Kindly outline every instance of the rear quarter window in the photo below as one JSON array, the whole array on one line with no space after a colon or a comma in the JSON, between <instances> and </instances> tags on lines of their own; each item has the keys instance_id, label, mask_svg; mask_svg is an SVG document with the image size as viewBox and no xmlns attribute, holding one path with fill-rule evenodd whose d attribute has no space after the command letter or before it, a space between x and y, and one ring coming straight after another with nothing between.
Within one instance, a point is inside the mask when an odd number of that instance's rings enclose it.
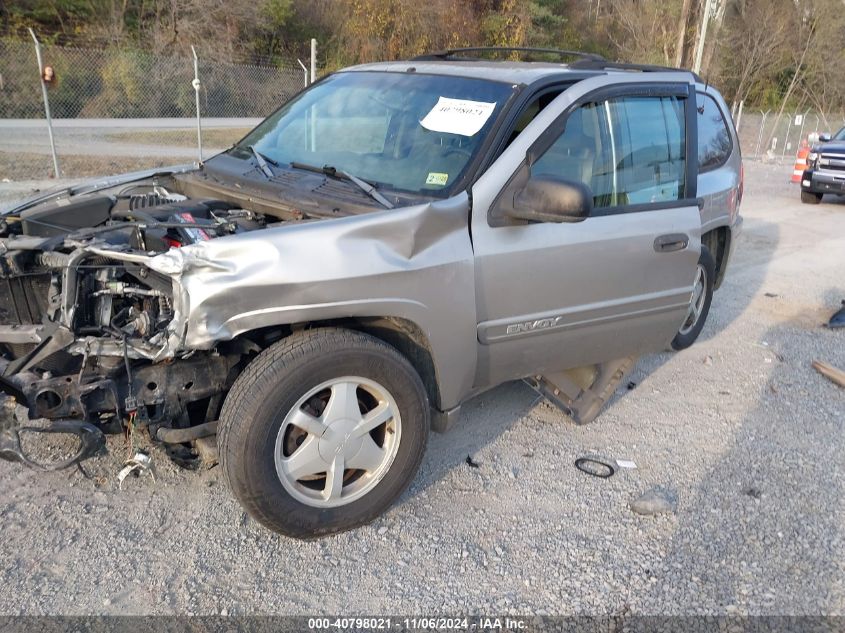
<instances>
[{"instance_id":1,"label":"rear quarter window","mask_svg":"<svg viewBox=\"0 0 845 633\"><path fill-rule=\"evenodd\" d=\"M704 172L715 169L725 164L730 156L732 149L732 141L727 122L721 110L714 99L708 95L698 93L697 97L698 141L698 155L699 171Z\"/></svg>"}]
</instances>

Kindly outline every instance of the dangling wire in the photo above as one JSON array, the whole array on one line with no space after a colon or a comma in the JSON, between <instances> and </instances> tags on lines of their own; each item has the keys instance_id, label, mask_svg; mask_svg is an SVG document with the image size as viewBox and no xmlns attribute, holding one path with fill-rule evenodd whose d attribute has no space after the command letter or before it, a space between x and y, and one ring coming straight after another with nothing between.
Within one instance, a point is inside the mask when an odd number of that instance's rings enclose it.
<instances>
[{"instance_id":1,"label":"dangling wire","mask_svg":"<svg viewBox=\"0 0 845 633\"><path fill-rule=\"evenodd\" d=\"M127 448L127 459L131 459L134 454L134 439L135 431L136 411L133 411L128 414L127 422L124 434Z\"/></svg>"},{"instance_id":2,"label":"dangling wire","mask_svg":"<svg viewBox=\"0 0 845 633\"><path fill-rule=\"evenodd\" d=\"M126 406L128 417L125 432L125 437L127 445L128 460L132 458L134 454L134 445L135 423L137 415L137 404L134 408ZM132 395L132 377L128 353L127 337L124 335L122 339L123 343L123 353L128 385L129 393L126 400L126 404L135 403L135 400Z\"/></svg>"}]
</instances>

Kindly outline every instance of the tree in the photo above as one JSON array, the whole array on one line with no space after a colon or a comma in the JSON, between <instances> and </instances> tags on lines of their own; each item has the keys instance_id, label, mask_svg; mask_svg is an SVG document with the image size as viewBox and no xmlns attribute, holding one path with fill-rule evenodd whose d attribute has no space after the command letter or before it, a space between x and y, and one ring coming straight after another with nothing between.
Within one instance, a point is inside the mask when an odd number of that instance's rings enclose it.
<instances>
[{"instance_id":1,"label":"tree","mask_svg":"<svg viewBox=\"0 0 845 633\"><path fill-rule=\"evenodd\" d=\"M307 54L309 40L314 36L319 40L320 67L330 70L358 62L406 58L429 51L462 46L496 45L577 49L597 52L616 60L692 67L704 0L404 0L9 0L0 3L0 35L28 40L26 27L34 27L44 43L91 44L168 55L188 56L193 44L203 59L229 62L260 59L288 63ZM708 30L702 74L731 100L745 100L748 106L788 108L805 102L825 111L845 106L845 85L840 78L845 61L845 13L842 0L717 0L718 11Z\"/></svg>"},{"instance_id":2,"label":"tree","mask_svg":"<svg viewBox=\"0 0 845 633\"><path fill-rule=\"evenodd\" d=\"M786 46L793 13L792 0L737 0L728 7L724 29L719 45L721 52L718 61L721 72L720 78L729 94L735 102L746 100L754 93L760 98L766 86L771 85L775 78L789 62Z\"/></svg>"},{"instance_id":3,"label":"tree","mask_svg":"<svg viewBox=\"0 0 845 633\"><path fill-rule=\"evenodd\" d=\"M677 30L677 38L675 46L675 54L674 65L677 67L687 67L691 66L692 56L695 42L696 24L696 18L699 12L693 9L699 7L699 2L694 6L692 0L683 0L680 13Z\"/></svg>"},{"instance_id":4,"label":"tree","mask_svg":"<svg viewBox=\"0 0 845 633\"><path fill-rule=\"evenodd\" d=\"M673 25L677 25L681 7L677 1L655 0L609 0L610 39L620 57L625 60L666 65L670 65L676 56L675 51L679 38Z\"/></svg>"}]
</instances>

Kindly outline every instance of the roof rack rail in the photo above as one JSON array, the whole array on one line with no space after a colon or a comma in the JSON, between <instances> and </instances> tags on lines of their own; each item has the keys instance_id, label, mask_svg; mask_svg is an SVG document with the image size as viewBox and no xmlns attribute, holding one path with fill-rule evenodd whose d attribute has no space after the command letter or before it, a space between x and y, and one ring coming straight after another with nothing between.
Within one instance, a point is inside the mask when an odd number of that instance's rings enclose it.
<instances>
[{"instance_id":1,"label":"roof rack rail","mask_svg":"<svg viewBox=\"0 0 845 633\"><path fill-rule=\"evenodd\" d=\"M504 47L487 46L483 47L470 47L449 49L430 53L414 57L409 61L435 61L448 59L464 53L491 52L511 52L536 53L556 55L562 57L577 57L584 61L603 63L607 62L601 55L579 51L545 48L523 47ZM478 58L464 58L468 61L474 61Z\"/></svg>"},{"instance_id":2,"label":"roof rack rail","mask_svg":"<svg viewBox=\"0 0 845 633\"><path fill-rule=\"evenodd\" d=\"M568 65L573 68L588 70L617 70L647 72L686 72L692 74L697 81L703 83L703 80L695 73L690 70L665 66L616 62L612 62L604 60L581 59Z\"/></svg>"}]
</instances>

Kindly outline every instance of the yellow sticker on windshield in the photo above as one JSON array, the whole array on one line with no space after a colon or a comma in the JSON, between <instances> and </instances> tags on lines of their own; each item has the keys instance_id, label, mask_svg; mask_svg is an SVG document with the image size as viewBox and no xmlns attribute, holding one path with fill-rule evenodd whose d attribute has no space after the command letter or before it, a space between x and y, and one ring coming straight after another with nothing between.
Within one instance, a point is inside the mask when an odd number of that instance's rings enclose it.
<instances>
[{"instance_id":1,"label":"yellow sticker on windshield","mask_svg":"<svg viewBox=\"0 0 845 633\"><path fill-rule=\"evenodd\" d=\"M438 185L442 186L446 184L448 179L448 174L446 173L430 172L427 177L426 182L427 185Z\"/></svg>"}]
</instances>

